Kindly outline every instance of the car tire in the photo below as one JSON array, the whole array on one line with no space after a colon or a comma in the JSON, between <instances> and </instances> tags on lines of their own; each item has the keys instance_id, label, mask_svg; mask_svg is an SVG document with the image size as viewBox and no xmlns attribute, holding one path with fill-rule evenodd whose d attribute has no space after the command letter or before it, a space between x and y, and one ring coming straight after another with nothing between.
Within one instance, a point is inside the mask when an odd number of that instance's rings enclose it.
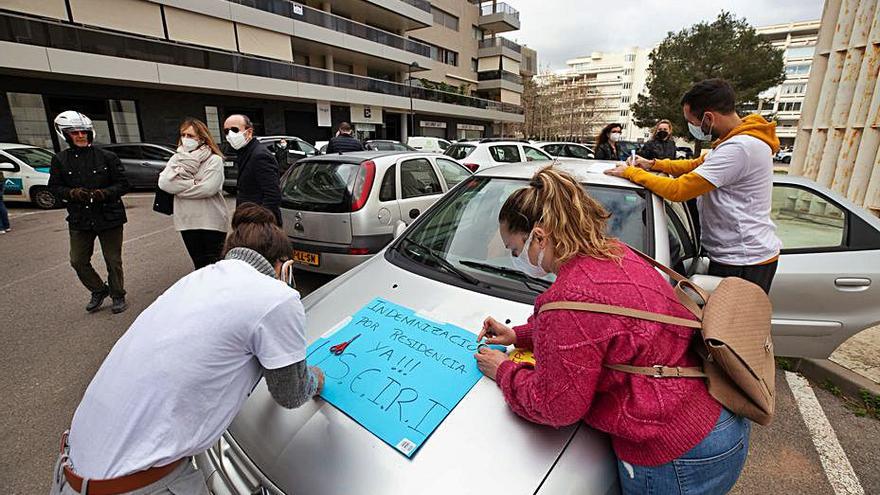
<instances>
[{"instance_id":1,"label":"car tire","mask_svg":"<svg viewBox=\"0 0 880 495\"><path fill-rule=\"evenodd\" d=\"M786 164L790 164L791 160L791 157L789 156L785 156L787 157L783 157L782 162L782 163Z\"/></svg>"},{"instance_id":2,"label":"car tire","mask_svg":"<svg viewBox=\"0 0 880 495\"><path fill-rule=\"evenodd\" d=\"M59 206L60 203L57 198L49 189L41 187L31 189L30 195L32 202L36 204L40 209L49 210L53 209Z\"/></svg>"}]
</instances>

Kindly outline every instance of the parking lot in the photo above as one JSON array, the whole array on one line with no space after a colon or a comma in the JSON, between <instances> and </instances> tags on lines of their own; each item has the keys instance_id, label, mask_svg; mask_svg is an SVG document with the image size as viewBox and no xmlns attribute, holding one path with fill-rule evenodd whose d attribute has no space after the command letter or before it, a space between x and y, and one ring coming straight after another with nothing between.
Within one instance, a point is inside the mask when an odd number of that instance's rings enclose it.
<instances>
[{"instance_id":1,"label":"parking lot","mask_svg":"<svg viewBox=\"0 0 880 495\"><path fill-rule=\"evenodd\" d=\"M139 313L173 283L191 270L190 260L170 218L151 212L152 193L135 193L125 198L129 218L123 250L130 310L115 317L107 308L93 315L83 311L88 296L67 264L67 230L64 210L38 210L25 206L9 206L14 231L0 237L2 265L0 308L0 329L4 345L0 391L0 484L6 493L46 493L61 431L65 430L85 389L109 350ZM753 427L751 450L746 469L733 493L745 494L764 493L847 494L880 493L880 472L876 468L876 454L880 449L880 421L854 415L839 398L794 374L777 371L777 415L771 427ZM298 286L304 295L327 282L330 277L298 273Z\"/></svg>"}]
</instances>

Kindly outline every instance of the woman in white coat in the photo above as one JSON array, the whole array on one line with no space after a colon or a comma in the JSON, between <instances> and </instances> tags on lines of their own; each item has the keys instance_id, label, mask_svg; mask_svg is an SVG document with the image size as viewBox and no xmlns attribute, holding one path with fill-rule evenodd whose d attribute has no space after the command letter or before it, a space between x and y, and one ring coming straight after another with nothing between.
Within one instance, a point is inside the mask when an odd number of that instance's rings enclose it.
<instances>
[{"instance_id":1,"label":"woman in white coat","mask_svg":"<svg viewBox=\"0 0 880 495\"><path fill-rule=\"evenodd\" d=\"M159 187L164 191L175 196L173 216L175 228L179 231L196 270L220 260L229 222L228 210L223 196L224 170L223 155L204 123L197 119L189 118L180 125L180 136L177 152L169 161L159 178Z\"/></svg>"}]
</instances>

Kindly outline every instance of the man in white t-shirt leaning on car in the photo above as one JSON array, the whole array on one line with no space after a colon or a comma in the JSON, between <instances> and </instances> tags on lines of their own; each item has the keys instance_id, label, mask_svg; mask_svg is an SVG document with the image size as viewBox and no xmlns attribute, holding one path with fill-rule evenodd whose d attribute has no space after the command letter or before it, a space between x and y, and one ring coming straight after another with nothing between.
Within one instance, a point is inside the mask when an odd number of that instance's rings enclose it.
<instances>
[{"instance_id":1,"label":"man in white t-shirt leaning on car","mask_svg":"<svg viewBox=\"0 0 880 495\"><path fill-rule=\"evenodd\" d=\"M298 408L321 390L324 378L319 369L306 366L305 315L298 292L277 278L291 250L287 237L276 224L274 213L260 206L247 203L240 206L234 216L225 259L182 278L147 308L116 343L87 389L73 417L70 432L62 438L62 451L56 464L51 494L208 494L203 475L193 465L191 458L217 442L263 375L274 401L286 408Z\"/></svg>"},{"instance_id":2,"label":"man in white t-shirt leaning on car","mask_svg":"<svg viewBox=\"0 0 880 495\"><path fill-rule=\"evenodd\" d=\"M714 149L702 157L692 160L648 160L638 156L630 164L607 170L608 174L626 178L641 185L667 200L679 202L697 198L701 228L701 241L710 260L709 275L722 277L735 276L755 283L769 293L777 267L781 243L776 234L776 225L771 221L773 156L780 148L774 124L755 114L740 118L735 110L735 93L729 83L720 79L708 79L695 84L681 99L683 112L691 133L697 140L713 140ZM668 173L672 178L658 176L647 171Z\"/></svg>"}]
</instances>

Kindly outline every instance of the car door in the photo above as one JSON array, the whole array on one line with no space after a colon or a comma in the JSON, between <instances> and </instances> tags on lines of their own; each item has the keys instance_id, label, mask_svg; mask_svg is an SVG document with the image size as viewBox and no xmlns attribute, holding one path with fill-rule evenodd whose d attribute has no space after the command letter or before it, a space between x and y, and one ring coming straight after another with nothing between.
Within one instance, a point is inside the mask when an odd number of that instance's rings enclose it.
<instances>
[{"instance_id":1,"label":"car door","mask_svg":"<svg viewBox=\"0 0 880 495\"><path fill-rule=\"evenodd\" d=\"M443 195L444 191L439 178L431 162L426 158L410 158L398 161L397 166L398 171L399 203L402 221L408 225Z\"/></svg>"},{"instance_id":2,"label":"car door","mask_svg":"<svg viewBox=\"0 0 880 495\"><path fill-rule=\"evenodd\" d=\"M471 172L466 168L457 162L444 158L438 158L440 157L434 159L436 165L445 184L444 192L446 192L454 187L458 184L471 176Z\"/></svg>"},{"instance_id":3,"label":"car door","mask_svg":"<svg viewBox=\"0 0 880 495\"><path fill-rule=\"evenodd\" d=\"M819 358L826 358L843 342L853 335L880 322L880 220L832 191L803 178L775 175L771 217L777 226L777 234L784 244L770 295L773 305L773 334L777 355Z\"/></svg>"},{"instance_id":4,"label":"car door","mask_svg":"<svg viewBox=\"0 0 880 495\"><path fill-rule=\"evenodd\" d=\"M542 150L554 157L564 156L564 145L560 144L551 144L542 146Z\"/></svg>"},{"instance_id":5,"label":"car door","mask_svg":"<svg viewBox=\"0 0 880 495\"><path fill-rule=\"evenodd\" d=\"M578 145L570 144L566 144L565 149L564 156L572 158L581 159L594 159L594 154L589 151L588 148Z\"/></svg>"},{"instance_id":6,"label":"car door","mask_svg":"<svg viewBox=\"0 0 880 495\"><path fill-rule=\"evenodd\" d=\"M23 201L27 200L22 175L24 165L18 160L2 151L0 151L0 163L12 165L10 170L2 170L4 176L3 183L0 185L3 189L3 196L6 201Z\"/></svg>"},{"instance_id":7,"label":"car door","mask_svg":"<svg viewBox=\"0 0 880 495\"><path fill-rule=\"evenodd\" d=\"M526 161L552 161L554 157L552 157L545 152L536 148L526 145L522 145L522 151Z\"/></svg>"},{"instance_id":8,"label":"car door","mask_svg":"<svg viewBox=\"0 0 880 495\"><path fill-rule=\"evenodd\" d=\"M151 145L142 147L142 154L143 160L140 165L144 168L144 176L145 178L144 187L148 187L153 188L157 187L159 176L173 155L171 150L159 146Z\"/></svg>"},{"instance_id":9,"label":"car door","mask_svg":"<svg viewBox=\"0 0 880 495\"><path fill-rule=\"evenodd\" d=\"M509 145L493 145L488 147L490 158L495 166L496 165L510 163L518 163L523 161L519 147L513 143Z\"/></svg>"},{"instance_id":10,"label":"car door","mask_svg":"<svg viewBox=\"0 0 880 495\"><path fill-rule=\"evenodd\" d=\"M117 155L121 162L125 171L126 177L131 187L139 188L148 185L150 181L151 172L147 165L145 164L140 146L130 145L124 145L120 146L110 146L105 149Z\"/></svg>"}]
</instances>

